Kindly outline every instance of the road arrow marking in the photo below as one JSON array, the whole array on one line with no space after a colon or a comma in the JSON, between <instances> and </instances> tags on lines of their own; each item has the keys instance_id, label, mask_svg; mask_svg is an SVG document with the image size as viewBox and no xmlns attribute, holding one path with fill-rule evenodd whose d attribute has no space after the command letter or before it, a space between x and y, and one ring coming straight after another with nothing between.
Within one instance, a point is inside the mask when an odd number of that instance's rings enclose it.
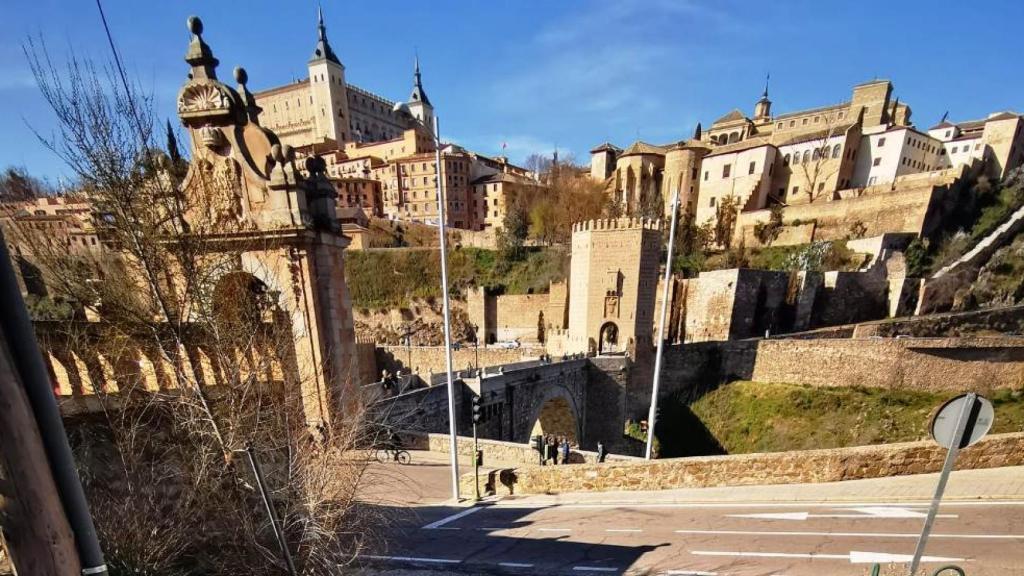
<instances>
[{"instance_id":1,"label":"road arrow marking","mask_svg":"<svg viewBox=\"0 0 1024 576\"><path fill-rule=\"evenodd\" d=\"M846 519L888 519L911 518L924 518L926 514L905 508L868 507L851 509L859 513L851 514L812 514L804 512L762 513L728 515L726 517L774 520L805 521L811 518ZM957 514L938 514L936 518L958 518Z\"/></svg>"},{"instance_id":2,"label":"road arrow marking","mask_svg":"<svg viewBox=\"0 0 1024 576\"><path fill-rule=\"evenodd\" d=\"M769 552L741 552L719 551L691 551L691 554L701 556L752 557L763 558L795 558L818 559L847 560L852 563L909 563L913 560L911 555L851 551L847 554L797 553ZM929 563L942 562L964 562L968 560L962 558L940 557L925 556L920 561Z\"/></svg>"}]
</instances>

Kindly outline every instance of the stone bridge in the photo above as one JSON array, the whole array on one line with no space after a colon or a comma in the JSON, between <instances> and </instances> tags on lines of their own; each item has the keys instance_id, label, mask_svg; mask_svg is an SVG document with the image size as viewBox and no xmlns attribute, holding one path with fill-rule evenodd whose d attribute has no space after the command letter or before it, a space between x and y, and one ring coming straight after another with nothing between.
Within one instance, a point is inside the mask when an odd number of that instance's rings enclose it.
<instances>
[{"instance_id":1,"label":"stone bridge","mask_svg":"<svg viewBox=\"0 0 1024 576\"><path fill-rule=\"evenodd\" d=\"M525 444L536 434L563 436L584 449L593 449L599 440L622 454L625 448L620 446L625 418L627 360L623 357L608 358L583 358L511 364L479 373L457 373L456 404L457 431L460 436L470 436L472 427L471 407L472 397L480 396L483 416L477 430L479 437ZM378 400L372 405L380 420L399 428L427 432L448 433L447 389L443 384L412 389L406 388L395 396Z\"/></svg>"}]
</instances>

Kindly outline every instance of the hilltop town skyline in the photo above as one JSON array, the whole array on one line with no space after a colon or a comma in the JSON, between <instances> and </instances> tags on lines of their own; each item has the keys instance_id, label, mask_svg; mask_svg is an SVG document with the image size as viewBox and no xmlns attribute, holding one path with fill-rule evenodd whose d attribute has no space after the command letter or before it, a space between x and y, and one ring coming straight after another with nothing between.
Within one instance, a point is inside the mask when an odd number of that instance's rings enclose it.
<instances>
[{"instance_id":1,"label":"hilltop town skyline","mask_svg":"<svg viewBox=\"0 0 1024 576\"><path fill-rule=\"evenodd\" d=\"M954 48L983 41L980 30L957 30L957 43L939 42L927 49L929 65L920 65L923 51L903 47L947 24L938 15L905 9L905 21L895 17L864 30L856 46L828 45L819 51L789 51L779 37L800 32L793 25L776 22L786 13L812 25L822 18L807 6L793 5L754 19L737 5L653 3L588 4L547 10L506 5L502 11L504 34L488 34L489 14L476 6L441 7L436 14L421 6L407 5L407 20L383 22L369 17L368 8L327 2L322 6L332 42L351 82L391 99L405 99L411 84L414 56L421 57L424 84L441 119L441 137L485 154L504 154L520 164L531 153L549 154L556 148L585 165L590 148L605 140L624 145L638 139L662 145L689 137L697 122L707 122L736 107L746 112L761 91L768 72L775 114L842 101L850 85L876 78L892 79L902 100L914 102L914 123L926 129L948 111L953 121L980 119L993 110L1017 109L1015 78L999 75L1001 90L980 90L1012 57L994 41L990 56L979 62L975 53ZM15 27L25 32L0 43L7 80L0 88L9 106L1 113L13 136L0 146L5 162L55 182L69 173L35 137L33 129L46 135L53 127L21 51L21 42L42 30L52 56L60 62L71 45L79 53L105 62L109 52L96 14L72 9L14 11ZM265 9L239 15L227 6L204 7L208 24L215 27L224 76L236 65L246 65L254 92L305 78L310 47L316 40L316 4L307 11L292 10L271 22L255 17ZM189 7L161 7L140 15L114 1L108 8L110 26L127 66L142 80L144 90L154 94L157 116L173 118L175 90L184 72L178 62L180 27ZM437 29L443 38L456 34L478 48L469 53L446 41L433 41ZM865 23L872 10L843 15L855 27ZM997 28L1021 7L1008 3L997 11L1008 15L989 25ZM907 40L889 43L895 33Z\"/></svg>"}]
</instances>

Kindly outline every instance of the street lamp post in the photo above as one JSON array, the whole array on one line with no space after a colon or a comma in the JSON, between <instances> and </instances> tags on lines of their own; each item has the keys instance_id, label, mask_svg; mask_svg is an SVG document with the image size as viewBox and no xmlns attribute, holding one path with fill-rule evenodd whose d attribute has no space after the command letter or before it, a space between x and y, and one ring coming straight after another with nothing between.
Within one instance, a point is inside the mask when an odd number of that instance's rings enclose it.
<instances>
[{"instance_id":1,"label":"street lamp post","mask_svg":"<svg viewBox=\"0 0 1024 576\"><path fill-rule=\"evenodd\" d=\"M450 310L449 286L448 286L446 225L445 220L446 198L444 193L441 151L441 141L439 135L439 122L436 113L433 117L433 136L435 147L435 170L436 198L438 209L438 229L440 245L440 254L442 287L445 353L447 384L451 469L452 498L456 502L460 499L457 442L457 430L455 408ZM394 111L411 115L407 103L395 103Z\"/></svg>"},{"instance_id":2,"label":"street lamp post","mask_svg":"<svg viewBox=\"0 0 1024 576\"><path fill-rule=\"evenodd\" d=\"M680 192L677 186L673 199L669 240L662 296L662 305L658 333L658 341L654 371L651 402L648 421L645 457L649 461L652 457L653 441L656 421L661 367L663 355L665 327L667 317L669 290L669 285L671 278L672 259L677 220L679 197Z\"/></svg>"}]
</instances>

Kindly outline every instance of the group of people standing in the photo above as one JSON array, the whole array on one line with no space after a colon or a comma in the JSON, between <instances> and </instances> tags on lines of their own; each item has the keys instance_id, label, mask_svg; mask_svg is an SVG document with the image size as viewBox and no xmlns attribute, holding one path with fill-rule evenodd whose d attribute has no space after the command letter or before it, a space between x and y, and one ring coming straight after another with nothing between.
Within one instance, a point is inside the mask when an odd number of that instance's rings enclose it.
<instances>
[{"instance_id":1,"label":"group of people standing","mask_svg":"<svg viewBox=\"0 0 1024 576\"><path fill-rule=\"evenodd\" d=\"M539 453L539 464L543 466L550 462L554 465L570 463L570 458L573 447L570 443L567 437L557 437L551 433L545 436L539 435L533 437L533 448ZM603 443L599 441L597 444L597 463L604 463L608 453Z\"/></svg>"},{"instance_id":2,"label":"group of people standing","mask_svg":"<svg viewBox=\"0 0 1024 576\"><path fill-rule=\"evenodd\" d=\"M567 437L557 437L554 435L550 434L543 438L541 465L546 465L550 461L553 465L562 464L568 464L572 448Z\"/></svg>"}]
</instances>

